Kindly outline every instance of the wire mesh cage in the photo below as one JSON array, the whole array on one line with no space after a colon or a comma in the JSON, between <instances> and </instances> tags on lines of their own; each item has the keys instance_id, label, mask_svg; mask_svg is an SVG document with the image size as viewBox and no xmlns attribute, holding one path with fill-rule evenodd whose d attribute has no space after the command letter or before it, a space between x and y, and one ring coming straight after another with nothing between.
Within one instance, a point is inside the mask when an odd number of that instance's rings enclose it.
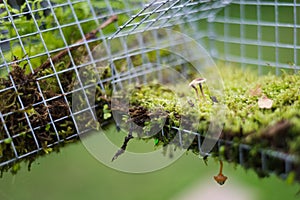
<instances>
[{"instance_id":1,"label":"wire mesh cage","mask_svg":"<svg viewBox=\"0 0 300 200\"><path fill-rule=\"evenodd\" d=\"M164 44L172 49L176 48L175 42L184 46L187 40L179 40L167 32L160 33L162 28L169 28L184 33L203 45L216 61L234 64L257 69L259 76L270 72L280 76L282 68L297 74L299 69L300 29L299 19L300 5L297 1L240 1L223 0L219 1L203 0L166 0L144 1L140 0L120 1L94 1L90 0L66 1L54 0L26 1L2 1L0 9L1 38L0 45L1 60L0 65L0 95L1 101L0 120L0 164L2 171L10 169L14 172L18 170L17 163L21 160L33 161L37 155L45 154L66 143L78 140L80 135L92 130L93 126L88 119L98 120L103 125L111 116L105 110L112 90L123 86L121 81L130 81L147 82L151 79L158 79L162 82L174 82L178 76L171 77L162 71L166 68L171 68L183 75L187 79L193 77L187 60L163 51L161 47L161 38L167 38L172 42ZM227 147L224 158L255 170L262 175L274 172L284 178L293 173L299 180L300 174L298 155L269 148L259 148L252 159L253 146L223 138L218 140L212 154L220 151L223 146ZM178 140L182 143L183 134L193 135L193 142L190 149L200 152L200 147L204 138L202 134L187 128L182 129L174 125L170 129L180 132ZM72 110L72 97L77 96L80 102L88 98L89 88L97 82L95 105L87 103ZM83 69L88 69L98 73L79 73ZM151 48L146 44L151 40ZM81 126L82 122L90 126ZM97 119L100 115L102 120Z\"/></svg>"}]
</instances>

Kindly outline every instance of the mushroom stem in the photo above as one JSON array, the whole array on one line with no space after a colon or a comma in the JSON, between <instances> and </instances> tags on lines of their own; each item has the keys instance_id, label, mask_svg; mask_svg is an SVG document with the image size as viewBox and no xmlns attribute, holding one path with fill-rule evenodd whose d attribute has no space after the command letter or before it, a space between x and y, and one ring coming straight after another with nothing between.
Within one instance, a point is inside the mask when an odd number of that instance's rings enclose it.
<instances>
[{"instance_id":1,"label":"mushroom stem","mask_svg":"<svg viewBox=\"0 0 300 200\"><path fill-rule=\"evenodd\" d=\"M199 85L199 87L202 95L205 101L205 99L206 99L203 91L202 84L202 83L206 82L206 79L204 78L198 78L194 79L191 83L190 81L189 86L193 87L193 88L196 92L198 98L201 103L201 100L198 90L196 86L197 86L198 83Z\"/></svg>"},{"instance_id":2,"label":"mushroom stem","mask_svg":"<svg viewBox=\"0 0 300 200\"><path fill-rule=\"evenodd\" d=\"M203 91L202 85L203 84L199 83L200 90L202 95L204 99L205 101L206 99L206 98Z\"/></svg>"},{"instance_id":3,"label":"mushroom stem","mask_svg":"<svg viewBox=\"0 0 300 200\"><path fill-rule=\"evenodd\" d=\"M227 179L227 177L222 174L223 164L223 163L220 159L219 163L220 161L220 170L218 175L216 176L214 176L214 178L217 183L221 185L223 185Z\"/></svg>"},{"instance_id":4,"label":"mushroom stem","mask_svg":"<svg viewBox=\"0 0 300 200\"><path fill-rule=\"evenodd\" d=\"M219 160L220 164L220 167L219 174L222 174L223 167L223 163L222 160Z\"/></svg>"},{"instance_id":5,"label":"mushroom stem","mask_svg":"<svg viewBox=\"0 0 300 200\"><path fill-rule=\"evenodd\" d=\"M200 101L201 101L199 93L197 88L193 85L192 84L192 88L196 91L196 95L199 100Z\"/></svg>"}]
</instances>

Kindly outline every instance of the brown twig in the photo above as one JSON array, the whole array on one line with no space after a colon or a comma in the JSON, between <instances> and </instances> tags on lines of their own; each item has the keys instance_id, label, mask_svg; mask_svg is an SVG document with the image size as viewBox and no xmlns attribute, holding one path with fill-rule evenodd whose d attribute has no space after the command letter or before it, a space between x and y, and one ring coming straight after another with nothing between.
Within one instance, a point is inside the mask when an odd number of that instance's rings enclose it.
<instances>
[{"instance_id":1,"label":"brown twig","mask_svg":"<svg viewBox=\"0 0 300 200\"><path fill-rule=\"evenodd\" d=\"M128 142L133 138L131 129L128 134L125 138L122 146L121 147L116 153L112 159L112 161L113 161L119 157L117 156L119 156L125 152Z\"/></svg>"},{"instance_id":2,"label":"brown twig","mask_svg":"<svg viewBox=\"0 0 300 200\"><path fill-rule=\"evenodd\" d=\"M113 16L112 16L98 27L98 28L86 34L85 33L85 37L79 40L74 43L75 46L70 47L63 50L58 53L51 58L47 59L44 63L34 70L34 73L38 73L38 72L42 71L51 65L51 63L50 61L51 59L53 64L57 62L69 52L67 51L71 51L76 49L79 48L85 40L89 40L95 37L98 31L105 28L106 27L117 20L117 16L115 15ZM81 45L75 45L77 44L81 44Z\"/></svg>"}]
</instances>

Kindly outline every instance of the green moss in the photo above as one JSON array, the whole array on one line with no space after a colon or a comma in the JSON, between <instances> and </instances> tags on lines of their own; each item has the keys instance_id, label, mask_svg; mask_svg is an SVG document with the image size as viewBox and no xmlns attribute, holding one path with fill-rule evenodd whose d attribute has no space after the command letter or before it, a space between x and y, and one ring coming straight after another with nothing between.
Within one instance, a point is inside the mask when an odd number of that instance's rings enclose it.
<instances>
[{"instance_id":1,"label":"green moss","mask_svg":"<svg viewBox=\"0 0 300 200\"><path fill-rule=\"evenodd\" d=\"M66 26L61 29L63 35L62 37L60 30L54 27L60 25L73 24L75 21L74 14L80 23L80 27L85 35L98 27L101 21L91 20L94 16L90 9L90 2L79 2L72 4L73 10L69 6L56 6L64 2L59 0L50 1L54 5L56 5L53 9L54 14L48 10L43 9L40 0L35 0L28 3L26 1L22 6L21 4L19 10L11 7L8 2L6 6L2 3L0 6L3 10L1 13L0 23L1 23L0 31L8 31L8 34L1 34L0 39L5 40L8 38L12 38L17 37L17 35L23 36L20 41L16 40L9 41L10 49L3 52L6 61L12 60L14 57L21 58L28 56L36 57L29 60L34 69L42 64L48 57L47 55L40 56L46 53L45 49L48 51L54 51L58 49L63 48L74 43L82 38L81 32L78 28L78 25L74 25ZM97 12L101 12L101 16L105 16L104 11L109 16L107 7L105 2L92 1L93 9ZM111 26L102 31L106 36L116 31L115 26ZM19 16L14 18L15 29L12 25L10 21L5 19L11 14L16 14ZM115 9L124 9L125 4L121 2L113 3ZM119 13L119 24L124 23L128 16ZM35 18L34 20L30 14L26 14L29 6L32 11L33 9ZM38 24L41 34L32 34L38 31L36 27ZM35 11L37 9L41 9L41 11ZM76 59L76 54L72 56ZM89 21L81 22L84 20L88 20Z\"/></svg>"},{"instance_id":2,"label":"green moss","mask_svg":"<svg viewBox=\"0 0 300 200\"><path fill-rule=\"evenodd\" d=\"M223 137L229 139L238 137L240 142L251 144L260 141L259 143L264 144L262 147L268 147L285 152L298 154L300 151L300 143L298 142L300 137L300 103L299 99L300 93L300 74L291 75L285 74L279 77L271 75L259 77L250 71L246 72L233 67L231 68L220 68L224 81L225 90L224 93L224 103L227 107L223 132ZM179 95L193 100L193 104L198 104L198 111L193 108L182 103L173 91L159 84L155 83L135 88L131 94L130 101L132 106L141 106L151 111L157 109L162 109L168 113L168 122L173 125L179 126L181 116L188 115L200 118L200 122L195 124L199 133L205 132L207 128L212 110L212 101L208 100L205 102L198 103L192 89ZM267 109L259 108L257 100L264 95L273 100L273 105L271 109ZM275 139L284 135L283 144ZM261 90L261 94L253 94L253 90L257 89ZM287 125L282 127L279 125L286 121ZM208 93L207 88L204 88L207 95Z\"/></svg>"},{"instance_id":3,"label":"green moss","mask_svg":"<svg viewBox=\"0 0 300 200\"><path fill-rule=\"evenodd\" d=\"M212 151L212 156L219 156L224 159L235 163L239 163L239 144L248 144L252 150L244 152L244 167L254 169L260 177L268 176L268 172L262 169L261 149L272 150L298 156L300 155L300 87L300 73L296 74L290 74L284 73L280 76L269 75L263 76L258 76L252 71L242 71L241 69L230 66L221 66L220 71L224 81L224 96L216 98L226 105L225 119L221 139L232 141L234 145L222 145L220 149L215 147ZM155 80L147 85L134 87L128 98L130 102L129 114L131 118L136 124L144 126L144 133L139 133L138 136L143 138L153 128L157 127L158 119L165 119L164 124L159 124L164 131L152 136L155 146L161 145L165 146L171 142L180 146L180 142L177 136L177 132L171 129L172 125L178 127L184 123L189 130L195 130L203 136L209 126L213 102L208 98L204 101L199 102L191 87L190 91L180 91L175 95L178 88L173 88L169 85L164 85L158 84ZM270 159L269 167L277 173L285 172L281 160ZM273 100L273 106L269 109L259 107L258 100L264 96ZM184 147L199 155L197 138L196 137L189 147ZM133 114L138 110L147 114L141 119L140 117L135 121L136 116ZM159 110L163 113L154 120L147 118ZM206 86L204 86L204 93L208 96L209 92ZM191 123L183 122L187 115ZM300 173L296 172L296 179L299 180ZM183 142L187 138L183 134L182 138ZM130 118L126 117L125 122ZM296 165L294 169L299 169Z\"/></svg>"}]
</instances>

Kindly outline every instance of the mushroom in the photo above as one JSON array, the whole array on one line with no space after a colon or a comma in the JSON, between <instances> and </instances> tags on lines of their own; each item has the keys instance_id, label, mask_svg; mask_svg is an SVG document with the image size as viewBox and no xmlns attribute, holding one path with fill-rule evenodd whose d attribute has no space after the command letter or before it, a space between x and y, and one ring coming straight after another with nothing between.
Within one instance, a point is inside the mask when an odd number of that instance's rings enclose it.
<instances>
[{"instance_id":1,"label":"mushroom","mask_svg":"<svg viewBox=\"0 0 300 200\"><path fill-rule=\"evenodd\" d=\"M197 87L196 88L197 84L198 84L202 95L204 99L206 99L203 91L202 84L207 81L206 80L205 78L197 78L195 79L191 82L190 82L189 86L193 88L196 92L196 94L200 101L200 97Z\"/></svg>"},{"instance_id":2,"label":"mushroom","mask_svg":"<svg viewBox=\"0 0 300 200\"><path fill-rule=\"evenodd\" d=\"M227 179L227 177L222 174L223 164L223 163L220 159L219 163L220 161L220 170L218 175L216 176L214 176L214 178L217 183L221 185L223 185Z\"/></svg>"}]
</instances>

